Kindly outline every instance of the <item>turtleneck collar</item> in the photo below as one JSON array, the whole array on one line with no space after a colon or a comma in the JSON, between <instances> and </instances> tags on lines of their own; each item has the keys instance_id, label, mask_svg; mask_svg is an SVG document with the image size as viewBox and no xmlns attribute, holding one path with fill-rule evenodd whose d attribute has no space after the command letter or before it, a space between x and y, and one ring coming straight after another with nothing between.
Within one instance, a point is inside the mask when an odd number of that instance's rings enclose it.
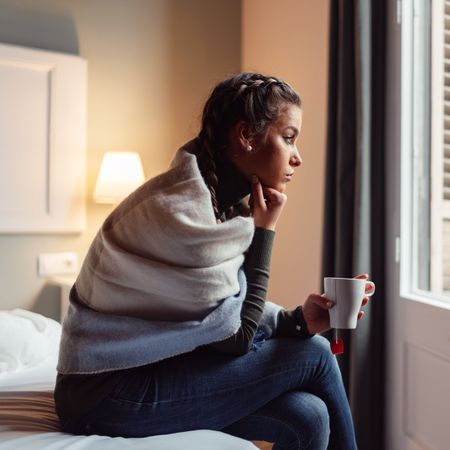
<instances>
[{"instance_id":1,"label":"turtleneck collar","mask_svg":"<svg viewBox=\"0 0 450 450\"><path fill-rule=\"evenodd\" d=\"M224 213L227 209L236 204L251 192L251 183L246 178L234 165L229 159L225 158L218 165L217 170L218 182L217 195L218 205L220 213Z\"/></svg>"},{"instance_id":2,"label":"turtleneck collar","mask_svg":"<svg viewBox=\"0 0 450 450\"><path fill-rule=\"evenodd\" d=\"M217 164L217 170L218 186L216 192L217 196L219 213L222 215L231 207L238 204L239 202L251 192L251 184L225 155ZM200 145L198 137L193 139L184 145L184 149L193 154L197 154ZM199 167L201 172L203 168Z\"/></svg>"}]
</instances>

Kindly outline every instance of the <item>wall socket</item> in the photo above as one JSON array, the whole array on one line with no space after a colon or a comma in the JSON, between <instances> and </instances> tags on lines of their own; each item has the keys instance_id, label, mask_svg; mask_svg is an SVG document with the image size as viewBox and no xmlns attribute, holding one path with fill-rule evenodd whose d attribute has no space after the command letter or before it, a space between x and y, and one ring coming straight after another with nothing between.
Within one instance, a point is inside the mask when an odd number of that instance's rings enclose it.
<instances>
[{"instance_id":1,"label":"wall socket","mask_svg":"<svg viewBox=\"0 0 450 450\"><path fill-rule=\"evenodd\" d=\"M79 269L78 266L78 257L76 252L59 252L57 253L43 253L38 255L38 275L41 277L47 277L57 275L77 274Z\"/></svg>"}]
</instances>

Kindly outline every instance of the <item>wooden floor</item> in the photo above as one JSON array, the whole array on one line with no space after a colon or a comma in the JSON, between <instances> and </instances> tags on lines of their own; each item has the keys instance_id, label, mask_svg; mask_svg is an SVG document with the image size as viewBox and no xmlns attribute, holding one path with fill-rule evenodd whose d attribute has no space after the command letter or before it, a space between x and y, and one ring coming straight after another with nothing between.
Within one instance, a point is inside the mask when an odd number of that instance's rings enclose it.
<instances>
[{"instance_id":1,"label":"wooden floor","mask_svg":"<svg viewBox=\"0 0 450 450\"><path fill-rule=\"evenodd\" d=\"M253 444L257 446L260 450L271 450L272 448L272 443L270 443L262 441L252 441Z\"/></svg>"}]
</instances>

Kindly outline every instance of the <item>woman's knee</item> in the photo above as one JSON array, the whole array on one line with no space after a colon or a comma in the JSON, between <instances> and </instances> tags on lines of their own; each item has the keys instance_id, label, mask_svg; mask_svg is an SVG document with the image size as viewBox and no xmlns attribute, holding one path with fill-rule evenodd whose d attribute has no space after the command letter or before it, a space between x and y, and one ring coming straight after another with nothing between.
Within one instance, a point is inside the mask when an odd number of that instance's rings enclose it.
<instances>
[{"instance_id":1,"label":"woman's knee","mask_svg":"<svg viewBox=\"0 0 450 450\"><path fill-rule=\"evenodd\" d=\"M325 450L329 442L330 428L330 422L328 409L324 401L309 392L293 390L285 394L274 402L282 419L286 420L286 429L283 438L283 443L287 448ZM283 411L278 408L282 407Z\"/></svg>"},{"instance_id":2,"label":"woman's knee","mask_svg":"<svg viewBox=\"0 0 450 450\"><path fill-rule=\"evenodd\" d=\"M289 345L294 353L297 351L303 360L308 359L317 360L318 358L326 362L335 360L335 356L331 353L330 343L327 339L320 335L315 335L311 337L303 340L301 340L294 338L287 338L289 342L287 345Z\"/></svg>"},{"instance_id":3,"label":"woman's knee","mask_svg":"<svg viewBox=\"0 0 450 450\"><path fill-rule=\"evenodd\" d=\"M315 335L312 337L307 339L308 344L312 347L318 352L325 355L332 355L330 348L330 343L327 339L320 335Z\"/></svg>"},{"instance_id":4,"label":"woman's knee","mask_svg":"<svg viewBox=\"0 0 450 450\"><path fill-rule=\"evenodd\" d=\"M331 371L339 372L339 369L335 355L331 351L330 346L330 342L325 338L319 335L315 335L308 340L308 349L317 359L318 363L318 367L322 373L323 372L327 373Z\"/></svg>"},{"instance_id":5,"label":"woman's knee","mask_svg":"<svg viewBox=\"0 0 450 450\"><path fill-rule=\"evenodd\" d=\"M307 448L314 449L326 449L329 440L330 430L330 424L328 408L323 400L312 394L305 392L299 392L298 395L302 397L302 401L305 407L306 414L302 414L297 418L301 423L297 424L304 428L309 441Z\"/></svg>"}]
</instances>

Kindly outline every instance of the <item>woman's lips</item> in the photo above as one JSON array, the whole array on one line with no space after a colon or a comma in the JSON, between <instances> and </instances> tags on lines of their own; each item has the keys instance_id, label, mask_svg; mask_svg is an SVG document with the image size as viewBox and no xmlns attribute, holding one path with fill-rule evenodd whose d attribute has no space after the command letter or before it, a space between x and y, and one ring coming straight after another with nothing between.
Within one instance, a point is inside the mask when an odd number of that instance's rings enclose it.
<instances>
[{"instance_id":1,"label":"woman's lips","mask_svg":"<svg viewBox=\"0 0 450 450\"><path fill-rule=\"evenodd\" d=\"M292 178L294 174L292 173L288 174L287 175L286 173L285 178L287 181L291 181Z\"/></svg>"}]
</instances>

